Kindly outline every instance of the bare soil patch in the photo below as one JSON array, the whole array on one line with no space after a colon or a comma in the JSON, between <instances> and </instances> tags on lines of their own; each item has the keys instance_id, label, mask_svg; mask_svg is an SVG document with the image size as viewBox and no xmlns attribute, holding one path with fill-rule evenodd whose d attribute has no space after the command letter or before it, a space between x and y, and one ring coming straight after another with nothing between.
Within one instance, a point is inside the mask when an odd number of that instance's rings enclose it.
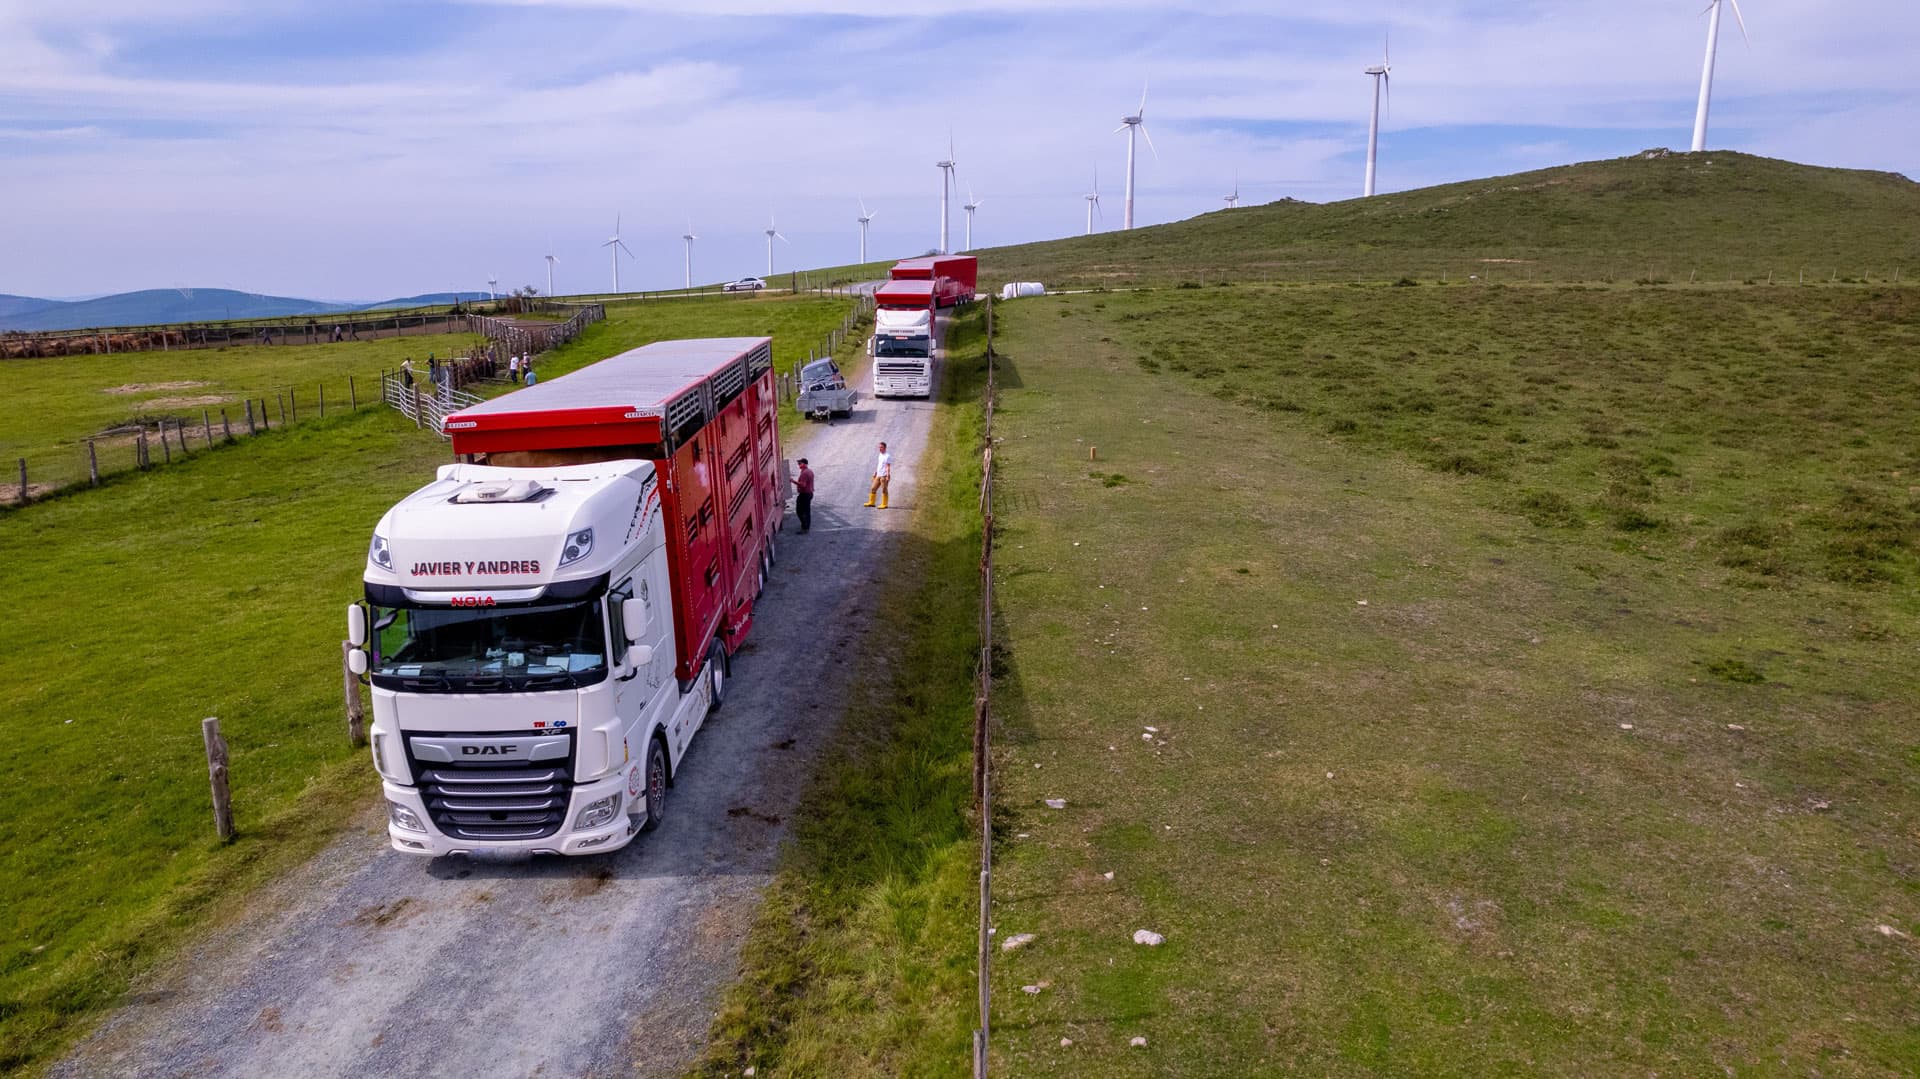
<instances>
[{"instance_id":1,"label":"bare soil patch","mask_svg":"<svg viewBox=\"0 0 1920 1079\"><path fill-rule=\"evenodd\" d=\"M207 385L205 381L189 380L146 383L131 383L103 389L106 394L127 395L198 388Z\"/></svg>"}]
</instances>

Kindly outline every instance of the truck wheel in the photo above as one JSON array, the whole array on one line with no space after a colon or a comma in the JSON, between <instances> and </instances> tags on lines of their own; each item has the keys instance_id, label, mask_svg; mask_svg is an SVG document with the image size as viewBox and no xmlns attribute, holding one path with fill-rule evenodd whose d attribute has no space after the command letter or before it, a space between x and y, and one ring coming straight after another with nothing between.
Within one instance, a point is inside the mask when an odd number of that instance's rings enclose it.
<instances>
[{"instance_id":1,"label":"truck wheel","mask_svg":"<svg viewBox=\"0 0 1920 1079\"><path fill-rule=\"evenodd\" d=\"M710 700L709 713L718 712L724 701L729 670L729 661L723 644L717 639L711 644L707 665Z\"/></svg>"},{"instance_id":2,"label":"truck wheel","mask_svg":"<svg viewBox=\"0 0 1920 1079\"><path fill-rule=\"evenodd\" d=\"M641 832L650 832L658 828L663 818L668 774L666 750L659 738L650 739L646 762L644 795L647 817L641 828Z\"/></svg>"}]
</instances>

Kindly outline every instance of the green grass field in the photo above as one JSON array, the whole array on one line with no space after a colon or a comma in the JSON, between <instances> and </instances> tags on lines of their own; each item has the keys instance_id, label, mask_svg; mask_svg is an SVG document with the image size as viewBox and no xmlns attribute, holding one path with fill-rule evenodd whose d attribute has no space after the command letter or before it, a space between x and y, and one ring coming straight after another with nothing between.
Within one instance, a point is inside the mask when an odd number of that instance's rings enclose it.
<instances>
[{"instance_id":1,"label":"green grass field","mask_svg":"<svg viewBox=\"0 0 1920 1079\"><path fill-rule=\"evenodd\" d=\"M1820 168L1717 150L1706 154L1592 162L1330 204L1285 201L1220 211L1168 225L981 251L983 288L1011 280L1038 280L1053 288L1262 281L1439 280L1461 283L1473 275L1496 282L1601 281L1718 282L1790 283L1858 279L1911 281L1920 265L1920 185L1894 174Z\"/></svg>"},{"instance_id":2,"label":"green grass field","mask_svg":"<svg viewBox=\"0 0 1920 1079\"><path fill-rule=\"evenodd\" d=\"M371 770L345 743L339 652L345 604L357 595L368 531L381 512L450 458L446 445L389 411L369 408L309 423L0 516L0 584L14 597L0 645L18 670L4 723L18 751L0 806L10 836L0 855L0 907L9 915L0 946L0 1070L43 1064L114 1000L135 973L151 965L253 885L322 846L377 790ZM653 303L621 307L541 368L548 376L662 337L776 333L779 362L789 364L843 317L847 302L803 298L725 305ZM241 839L225 848L213 840L199 722L218 714L233 750L232 781ZM37 385L14 386L15 408L35 407ZM77 395L70 381L51 380L49 397Z\"/></svg>"},{"instance_id":3,"label":"green grass field","mask_svg":"<svg viewBox=\"0 0 1920 1079\"><path fill-rule=\"evenodd\" d=\"M1788 306L1769 294L1464 293L1331 288L1085 296L1001 304L1000 607L1005 624L996 928L1038 939L996 959L996 1060L1008 1074L1912 1074L1920 1065L1920 752L1910 648L1920 629L1912 591L1911 413L1898 407L1913 353L1908 301L1832 291ZM1165 934L1157 949L1131 942L1137 928Z\"/></svg>"}]
</instances>

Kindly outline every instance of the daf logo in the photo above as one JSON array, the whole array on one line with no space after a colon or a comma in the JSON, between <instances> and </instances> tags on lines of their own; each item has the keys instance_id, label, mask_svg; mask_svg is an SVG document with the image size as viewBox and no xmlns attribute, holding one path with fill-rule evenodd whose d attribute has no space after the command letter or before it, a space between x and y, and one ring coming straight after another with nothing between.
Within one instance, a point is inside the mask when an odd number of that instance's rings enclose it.
<instances>
[{"instance_id":1,"label":"daf logo","mask_svg":"<svg viewBox=\"0 0 1920 1079\"><path fill-rule=\"evenodd\" d=\"M464 745L460 747L463 755L513 755L518 747L512 744L487 744L485 745Z\"/></svg>"}]
</instances>

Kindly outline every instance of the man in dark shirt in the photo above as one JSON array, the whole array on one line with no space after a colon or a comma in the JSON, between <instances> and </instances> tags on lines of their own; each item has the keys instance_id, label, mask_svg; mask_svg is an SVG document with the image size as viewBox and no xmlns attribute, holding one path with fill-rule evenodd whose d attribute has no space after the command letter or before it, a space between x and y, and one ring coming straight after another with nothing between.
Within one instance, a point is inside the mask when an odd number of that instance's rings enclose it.
<instances>
[{"instance_id":1,"label":"man in dark shirt","mask_svg":"<svg viewBox=\"0 0 1920 1079\"><path fill-rule=\"evenodd\" d=\"M796 491L795 509L800 525L800 532L804 534L810 530L811 516L811 506L814 495L815 479L807 459L803 458L798 460L799 470L795 482Z\"/></svg>"}]
</instances>

